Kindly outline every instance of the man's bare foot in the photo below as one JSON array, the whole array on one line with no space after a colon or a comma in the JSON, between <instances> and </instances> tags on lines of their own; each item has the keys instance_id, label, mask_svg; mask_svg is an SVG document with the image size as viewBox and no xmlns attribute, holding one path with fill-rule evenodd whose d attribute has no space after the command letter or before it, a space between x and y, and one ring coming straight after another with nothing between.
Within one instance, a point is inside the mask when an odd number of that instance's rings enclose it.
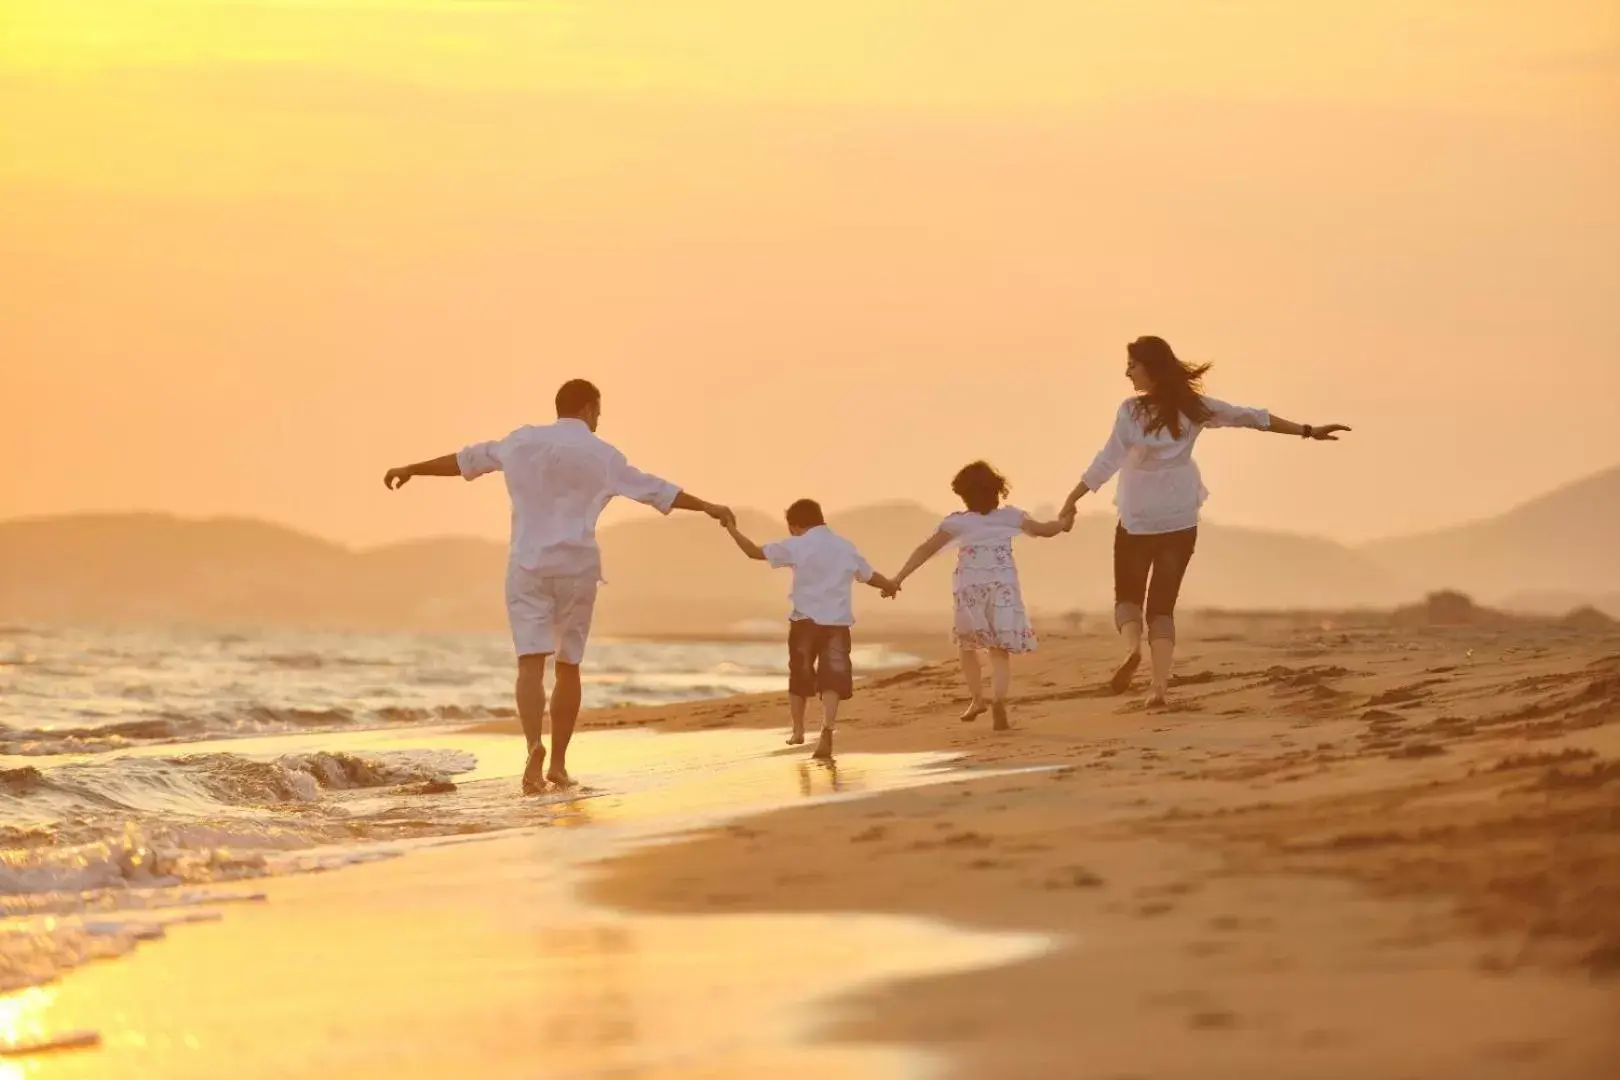
<instances>
[{"instance_id":1,"label":"man's bare foot","mask_svg":"<svg viewBox=\"0 0 1620 1080\"><path fill-rule=\"evenodd\" d=\"M975 720L987 710L987 707L982 700L975 698L970 703L967 709L961 714L960 719L963 722L970 722Z\"/></svg>"},{"instance_id":2,"label":"man's bare foot","mask_svg":"<svg viewBox=\"0 0 1620 1080\"><path fill-rule=\"evenodd\" d=\"M555 766L546 774L546 780L557 788L568 788L574 786L575 782L564 769Z\"/></svg>"},{"instance_id":3,"label":"man's bare foot","mask_svg":"<svg viewBox=\"0 0 1620 1080\"><path fill-rule=\"evenodd\" d=\"M545 785L545 777L546 751L544 746L538 744L530 748L522 779L522 792L526 795L533 795L543 793Z\"/></svg>"},{"instance_id":4,"label":"man's bare foot","mask_svg":"<svg viewBox=\"0 0 1620 1080\"><path fill-rule=\"evenodd\" d=\"M1166 691L1162 688L1158 687L1153 687L1149 692L1144 699L1144 706L1150 708L1163 707L1168 704Z\"/></svg>"},{"instance_id":5,"label":"man's bare foot","mask_svg":"<svg viewBox=\"0 0 1620 1080\"><path fill-rule=\"evenodd\" d=\"M993 730L1000 731L1010 730L1010 724L1007 709L1004 702L998 701L992 704L991 709L993 717Z\"/></svg>"},{"instance_id":6,"label":"man's bare foot","mask_svg":"<svg viewBox=\"0 0 1620 1080\"><path fill-rule=\"evenodd\" d=\"M1140 651L1134 651L1120 664L1109 681L1110 688L1115 694L1123 693L1128 689L1132 680L1142 661Z\"/></svg>"},{"instance_id":7,"label":"man's bare foot","mask_svg":"<svg viewBox=\"0 0 1620 1080\"><path fill-rule=\"evenodd\" d=\"M804 744L806 740L804 733L801 731L793 731L787 741L787 745L791 746L795 746Z\"/></svg>"},{"instance_id":8,"label":"man's bare foot","mask_svg":"<svg viewBox=\"0 0 1620 1080\"><path fill-rule=\"evenodd\" d=\"M825 729L820 734L812 758L816 760L831 761L833 756L833 732Z\"/></svg>"}]
</instances>

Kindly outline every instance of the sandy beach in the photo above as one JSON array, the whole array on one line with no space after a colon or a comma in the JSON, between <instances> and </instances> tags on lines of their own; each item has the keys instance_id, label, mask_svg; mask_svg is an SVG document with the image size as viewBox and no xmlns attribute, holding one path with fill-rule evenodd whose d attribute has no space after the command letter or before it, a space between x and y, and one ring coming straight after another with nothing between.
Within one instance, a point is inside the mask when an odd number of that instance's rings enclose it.
<instances>
[{"instance_id":1,"label":"sandy beach","mask_svg":"<svg viewBox=\"0 0 1620 1080\"><path fill-rule=\"evenodd\" d=\"M1531 624L1415 628L1372 616L1346 622L1205 617L1188 633L1173 708L1156 712L1095 689L1116 648L1108 634L1047 629L1041 651L1016 667L1012 733L959 722L959 677L947 662L870 679L840 725L838 764L818 766L778 747L785 705L777 694L592 714L577 747L583 776L610 757L627 777L686 767L672 782L631 788L609 775L589 798L525 807L514 793L519 744L464 785L487 816L509 797L519 831L467 842L438 839L383 863L251 883L263 901L217 908L224 917L5 1000L12 1036L98 1030L101 1048L0 1064L0 1076L433 1076L452 1066L488 1076L898 1076L1164 1078L1608 1077L1620 1056L1620 637Z\"/></svg>"},{"instance_id":2,"label":"sandy beach","mask_svg":"<svg viewBox=\"0 0 1620 1080\"><path fill-rule=\"evenodd\" d=\"M593 894L618 906L657 911L868 911L924 913L969 926L1043 930L1067 944L1030 963L889 988L845 1003L839 1038L918 1041L947 1047L963 1075L978 1077L1181 1077L1608 1076L1620 1061L1620 772L1620 639L1542 627L1400 629L1374 619L1342 627L1245 620L1188 644L1174 709L1152 712L1089 689L1114 653L1108 637L1048 638L1044 650L1017 670L1015 733L955 721L960 691L949 663L879 680L858 699L842 737L847 748L949 747L978 765L1060 764L1053 773L924 789L754 819L746 836L722 833L621 858L594 881ZM669 728L778 722L776 701L700 705L660 719Z\"/></svg>"}]
</instances>

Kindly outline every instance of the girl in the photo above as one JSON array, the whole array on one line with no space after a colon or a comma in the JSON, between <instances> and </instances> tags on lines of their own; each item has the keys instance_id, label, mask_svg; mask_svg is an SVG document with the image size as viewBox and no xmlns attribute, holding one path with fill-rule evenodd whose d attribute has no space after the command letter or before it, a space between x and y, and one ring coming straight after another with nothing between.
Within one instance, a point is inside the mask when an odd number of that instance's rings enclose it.
<instances>
[{"instance_id":1,"label":"girl","mask_svg":"<svg viewBox=\"0 0 1620 1080\"><path fill-rule=\"evenodd\" d=\"M1006 700L1010 679L1010 654L1034 651L1037 642L1024 606L1012 550L1012 539L1020 534L1050 538L1064 531L1061 521L1037 522L1019 508L1001 505L1009 490L1007 480L984 461L976 461L963 468L953 479L952 488L968 509L947 516L936 533L916 549L892 582L896 588L949 542L958 542L958 560L953 579L954 615L953 641L958 645L963 673L972 700L960 720L973 721L986 710L977 651L989 651L992 675L991 708L995 730L1009 729Z\"/></svg>"},{"instance_id":2,"label":"girl","mask_svg":"<svg viewBox=\"0 0 1620 1080\"><path fill-rule=\"evenodd\" d=\"M1126 690L1141 661L1140 649L1145 625L1152 656L1152 686L1146 704L1164 705L1174 653L1174 611L1181 584L1196 544L1200 507L1208 495L1191 452L1202 430L1212 427L1242 427L1333 442L1344 425L1298 425L1263 410L1230 405L1202 394L1202 377L1211 366L1183 364L1163 339L1146 335L1127 345L1126 375L1137 394L1120 405L1111 435L1065 503L1059 519L1065 529L1073 525L1078 500L1120 474L1116 498L1119 514L1114 543L1115 620L1128 652L1110 682L1116 694Z\"/></svg>"}]
</instances>

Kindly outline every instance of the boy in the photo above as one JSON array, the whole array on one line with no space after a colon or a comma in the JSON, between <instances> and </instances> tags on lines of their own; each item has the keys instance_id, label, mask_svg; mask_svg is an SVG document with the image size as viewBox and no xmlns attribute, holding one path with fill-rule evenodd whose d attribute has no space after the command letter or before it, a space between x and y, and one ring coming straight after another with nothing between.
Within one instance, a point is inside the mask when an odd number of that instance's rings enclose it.
<instances>
[{"instance_id":1,"label":"boy","mask_svg":"<svg viewBox=\"0 0 1620 1080\"><path fill-rule=\"evenodd\" d=\"M820 504L807 498L794 502L785 512L790 538L760 546L741 533L733 520L725 526L745 556L767 562L774 568L790 566L794 569L789 637L789 695L792 730L788 745L803 745L807 699L818 695L822 701L823 724L813 758L831 760L834 728L839 702L852 697L851 639L850 628L853 624L852 583L857 580L880 590L886 599L899 592L895 583L875 572L853 545L827 527Z\"/></svg>"}]
</instances>

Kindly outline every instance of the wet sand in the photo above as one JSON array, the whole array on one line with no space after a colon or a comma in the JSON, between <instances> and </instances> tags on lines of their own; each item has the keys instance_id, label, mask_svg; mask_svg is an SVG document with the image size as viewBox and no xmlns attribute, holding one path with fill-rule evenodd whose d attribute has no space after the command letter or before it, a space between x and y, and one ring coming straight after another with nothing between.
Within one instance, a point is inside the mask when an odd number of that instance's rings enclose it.
<instances>
[{"instance_id":1,"label":"wet sand","mask_svg":"<svg viewBox=\"0 0 1620 1080\"><path fill-rule=\"evenodd\" d=\"M772 749L785 733L785 703L775 695L655 709L616 709L588 717L573 758L587 780L685 755L700 766L675 782L561 806L543 827L327 874L252 882L267 897L115 962L83 968L56 985L5 998L0 1020L12 1033L101 1030L103 1048L0 1064L0 1077L437 1076L452 1068L485 1076L905 1077L934 1062L968 1078L1603 1078L1620 1062L1620 639L1539 627L1444 629L1229 618L1189 627L1173 709L1153 712L1097 689L1115 654L1109 636L1046 634L1041 652L1016 664L1011 733L959 722L959 676L945 663L864 683L841 726L835 770ZM682 739L634 736L629 758L595 730L654 728L719 741L693 759ZM461 790L486 814L509 794L514 759ZM973 779L936 783L940 751L984 771Z\"/></svg>"}]
</instances>

